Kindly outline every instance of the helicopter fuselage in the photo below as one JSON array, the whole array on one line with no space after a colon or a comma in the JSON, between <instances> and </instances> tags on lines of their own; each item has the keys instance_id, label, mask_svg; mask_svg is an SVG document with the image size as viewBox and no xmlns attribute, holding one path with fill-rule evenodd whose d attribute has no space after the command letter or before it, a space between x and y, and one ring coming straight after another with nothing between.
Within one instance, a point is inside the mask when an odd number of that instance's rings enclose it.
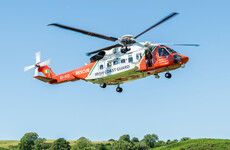
<instances>
[{"instance_id":1,"label":"helicopter fuselage","mask_svg":"<svg viewBox=\"0 0 230 150\"><path fill-rule=\"evenodd\" d=\"M48 82L51 84L57 84L66 82L71 81L83 80L91 82L97 84L104 83L108 85L119 85L131 81L139 79L153 75L158 75L158 73L165 72L179 68L188 62L188 57L177 53L173 50L166 46L150 44L152 45L148 48L139 46L138 45L130 46L130 50L126 53L122 53L120 48L116 48L106 51L105 55L99 60L95 61L95 60L88 64L84 66L74 70L58 75L52 75L52 70L48 71L47 72L48 66L40 67L38 72L43 72L46 77L54 79L54 80Z\"/></svg>"}]
</instances>

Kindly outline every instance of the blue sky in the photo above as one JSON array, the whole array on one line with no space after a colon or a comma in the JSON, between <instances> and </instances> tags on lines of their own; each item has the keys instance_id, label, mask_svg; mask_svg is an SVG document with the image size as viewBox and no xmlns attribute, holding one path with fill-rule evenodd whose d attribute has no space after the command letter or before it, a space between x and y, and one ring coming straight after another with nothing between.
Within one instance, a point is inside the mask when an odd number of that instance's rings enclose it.
<instances>
[{"instance_id":1,"label":"blue sky","mask_svg":"<svg viewBox=\"0 0 230 150\"><path fill-rule=\"evenodd\" d=\"M185 1L177 0L153 1L149 0L135 1L131 0L123 1L119 0L115 1L102 0L98 1L76 1L70 0L66 1L54 0L47 1L43 0L35 1L24 0L18 1L9 0L1 2L0 9L1 22L0 27L1 74L0 95L0 140L20 139L27 132L37 132L40 136L49 139L65 138L69 140L76 140L83 135L93 141L105 141L111 138L118 139L121 135L125 134L142 139L145 134L154 133L164 140L171 139L179 139L183 137L200 138L230 138L230 111L229 107L230 103L229 57L230 21L229 0L220 0L215 2L206 0L189 0ZM103 90L97 85L82 81L57 85L51 85L32 79L34 71L23 72L24 66L35 64L35 52L41 51L42 60L51 59L51 68L57 74L77 68L89 62L89 58L84 53L114 44L112 42L53 27L45 26L50 23L59 23L115 37L120 37L125 34L137 35L172 12L179 12L180 14L137 39L143 41L174 43L199 43L201 47L171 47L180 53L189 57L190 59L185 68L172 71L172 79L165 79L162 73L160 79L150 77L121 85L124 93L117 93L114 86L110 86Z\"/></svg>"}]
</instances>

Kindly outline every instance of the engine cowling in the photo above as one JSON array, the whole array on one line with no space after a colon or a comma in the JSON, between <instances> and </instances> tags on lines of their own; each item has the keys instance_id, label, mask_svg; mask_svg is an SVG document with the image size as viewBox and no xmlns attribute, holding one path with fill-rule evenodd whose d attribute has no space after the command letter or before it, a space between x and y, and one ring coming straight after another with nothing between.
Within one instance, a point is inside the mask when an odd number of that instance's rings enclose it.
<instances>
[{"instance_id":1,"label":"engine cowling","mask_svg":"<svg viewBox=\"0 0 230 150\"><path fill-rule=\"evenodd\" d=\"M103 51L99 52L99 53L95 55L90 58L90 61L93 62L100 60L105 56L106 52L104 51Z\"/></svg>"}]
</instances>

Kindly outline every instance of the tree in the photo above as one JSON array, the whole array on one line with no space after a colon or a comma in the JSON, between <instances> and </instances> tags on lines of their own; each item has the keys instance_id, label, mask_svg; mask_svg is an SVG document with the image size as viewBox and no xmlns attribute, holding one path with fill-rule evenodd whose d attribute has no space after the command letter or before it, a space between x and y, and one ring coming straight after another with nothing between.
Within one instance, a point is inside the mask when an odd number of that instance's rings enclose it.
<instances>
[{"instance_id":1,"label":"tree","mask_svg":"<svg viewBox=\"0 0 230 150\"><path fill-rule=\"evenodd\" d=\"M166 145L168 145L173 144L178 142L177 138L176 140L175 138L172 142L169 138L166 143Z\"/></svg>"},{"instance_id":2,"label":"tree","mask_svg":"<svg viewBox=\"0 0 230 150\"><path fill-rule=\"evenodd\" d=\"M108 142L114 142L116 140L112 139L109 139Z\"/></svg>"},{"instance_id":3,"label":"tree","mask_svg":"<svg viewBox=\"0 0 230 150\"><path fill-rule=\"evenodd\" d=\"M92 144L89 140L84 137L79 138L76 142L77 143L73 145L71 149L72 150L84 150L82 149L87 150L91 150L95 149L92 145Z\"/></svg>"},{"instance_id":4,"label":"tree","mask_svg":"<svg viewBox=\"0 0 230 150\"><path fill-rule=\"evenodd\" d=\"M148 150L151 148L144 142L137 142L135 143L134 143L136 147L137 150Z\"/></svg>"},{"instance_id":5,"label":"tree","mask_svg":"<svg viewBox=\"0 0 230 150\"><path fill-rule=\"evenodd\" d=\"M51 146L50 150L70 150L71 148L68 141L67 142L64 138L60 138L56 140L55 140Z\"/></svg>"},{"instance_id":6,"label":"tree","mask_svg":"<svg viewBox=\"0 0 230 150\"><path fill-rule=\"evenodd\" d=\"M191 139L188 137L184 137L179 141L186 141Z\"/></svg>"},{"instance_id":7,"label":"tree","mask_svg":"<svg viewBox=\"0 0 230 150\"><path fill-rule=\"evenodd\" d=\"M100 144L96 144L95 148L96 146L96 150L107 150L106 146L104 145L106 144L101 143Z\"/></svg>"},{"instance_id":8,"label":"tree","mask_svg":"<svg viewBox=\"0 0 230 150\"><path fill-rule=\"evenodd\" d=\"M131 141L132 142L139 142L139 139L137 137L133 137Z\"/></svg>"},{"instance_id":9,"label":"tree","mask_svg":"<svg viewBox=\"0 0 230 150\"><path fill-rule=\"evenodd\" d=\"M35 140L34 145L34 150L41 150L45 149L45 143L46 139L44 138L39 138Z\"/></svg>"},{"instance_id":10,"label":"tree","mask_svg":"<svg viewBox=\"0 0 230 150\"><path fill-rule=\"evenodd\" d=\"M159 147L167 145L166 144L164 141L160 140L157 142L156 142L154 147Z\"/></svg>"},{"instance_id":11,"label":"tree","mask_svg":"<svg viewBox=\"0 0 230 150\"><path fill-rule=\"evenodd\" d=\"M112 149L115 150L136 150L137 149L135 145L133 143L123 140L118 140L120 141L115 141L112 145Z\"/></svg>"},{"instance_id":12,"label":"tree","mask_svg":"<svg viewBox=\"0 0 230 150\"><path fill-rule=\"evenodd\" d=\"M171 144L178 143L178 141L179 140L175 139L174 140L169 143Z\"/></svg>"},{"instance_id":13,"label":"tree","mask_svg":"<svg viewBox=\"0 0 230 150\"><path fill-rule=\"evenodd\" d=\"M169 138L166 142L167 146L168 145L172 142L171 141Z\"/></svg>"},{"instance_id":14,"label":"tree","mask_svg":"<svg viewBox=\"0 0 230 150\"><path fill-rule=\"evenodd\" d=\"M130 136L127 134L123 135L119 138L119 141L122 140L129 142L130 142Z\"/></svg>"},{"instance_id":15,"label":"tree","mask_svg":"<svg viewBox=\"0 0 230 150\"><path fill-rule=\"evenodd\" d=\"M31 133L27 133L21 138L19 143L18 146L20 150L31 150L33 148L35 140L37 140L38 136L38 134L33 132L29 132Z\"/></svg>"},{"instance_id":16,"label":"tree","mask_svg":"<svg viewBox=\"0 0 230 150\"><path fill-rule=\"evenodd\" d=\"M154 146L154 145L159 138L158 137L156 134L149 134L145 135L143 140L149 147L153 148Z\"/></svg>"}]
</instances>

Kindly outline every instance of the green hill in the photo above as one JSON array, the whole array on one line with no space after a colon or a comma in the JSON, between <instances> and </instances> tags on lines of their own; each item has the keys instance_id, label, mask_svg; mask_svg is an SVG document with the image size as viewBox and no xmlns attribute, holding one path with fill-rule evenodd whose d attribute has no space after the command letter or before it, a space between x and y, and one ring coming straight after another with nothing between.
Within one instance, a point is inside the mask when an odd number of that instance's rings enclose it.
<instances>
[{"instance_id":1,"label":"green hill","mask_svg":"<svg viewBox=\"0 0 230 150\"><path fill-rule=\"evenodd\" d=\"M153 150L230 150L230 140L220 139L192 139L190 140L176 143L166 146L164 146L152 149Z\"/></svg>"}]
</instances>

